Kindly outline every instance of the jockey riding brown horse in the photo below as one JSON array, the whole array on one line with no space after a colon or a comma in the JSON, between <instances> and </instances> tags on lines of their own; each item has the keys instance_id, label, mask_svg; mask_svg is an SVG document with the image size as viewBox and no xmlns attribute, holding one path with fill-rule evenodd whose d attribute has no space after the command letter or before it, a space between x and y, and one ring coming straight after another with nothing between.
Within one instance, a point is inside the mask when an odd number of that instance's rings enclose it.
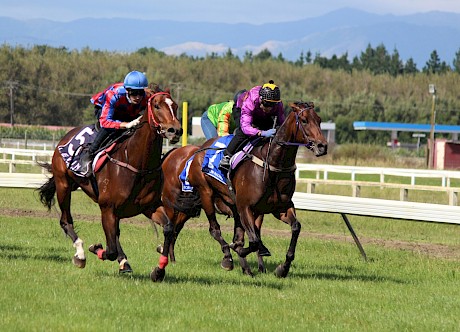
<instances>
[{"instance_id":1,"label":"jockey riding brown horse","mask_svg":"<svg viewBox=\"0 0 460 332\"><path fill-rule=\"evenodd\" d=\"M285 262L278 266L275 273L280 277L286 277L295 254L295 250L301 226L297 218L292 198L295 188L296 157L299 146L305 146L318 157L327 154L327 142L321 131L320 125L321 120L315 111L313 103L298 102L289 104L292 110L271 140L267 139L264 144L255 147L230 175L232 189L202 171L202 166L206 151L217 139L208 140L201 148L190 146L177 149L171 152L163 162L163 170L166 175L163 196L163 206L151 217L160 219L165 213L175 226L174 238L164 243L162 254L163 260L167 262L168 254L174 259L174 241L184 224L189 218L197 216L200 207L204 210L210 224L209 232L221 245L224 256L221 266L229 271L234 267L229 248L230 247L238 253L244 274L253 275L245 257L252 252L258 252L261 256L270 254L263 244L260 231L264 214L271 214L291 227L291 238ZM219 224L216 219L216 212L235 217L235 222L233 243L228 245L222 237ZM186 162L193 155L188 174L188 182L194 188L192 193L181 193L181 184L178 177ZM249 247L244 247L244 233L249 237ZM260 256L259 261L259 271L266 271Z\"/></svg>"},{"instance_id":2,"label":"jockey riding brown horse","mask_svg":"<svg viewBox=\"0 0 460 332\"><path fill-rule=\"evenodd\" d=\"M181 125L177 118L178 106L171 97L169 91L162 91L158 87L153 91L147 89L148 106L141 119L139 125L127 131L128 135L118 142L112 150L107 153L108 159L103 167L90 178L79 176L69 170L57 147L54 153L51 165L47 164L41 165L50 171L52 176L44 185L39 188L40 198L43 204L50 209L53 204L55 193L61 211L60 224L66 235L70 237L76 250L73 261L76 266L84 268L86 264L86 259L82 240L76 233L72 216L70 210L72 191L80 188L95 202L100 205L102 224L106 238L106 249L100 243L90 246L89 250L94 253L102 260L118 260L120 272L132 272L131 268L119 242L120 230L119 225L120 219L132 217L142 213L149 218L161 204L161 192L163 181L163 174L161 168L161 162L163 138L168 139L173 144L178 142L182 133ZM78 127L67 133L59 143L58 147L64 145L81 131L83 127ZM172 226L164 215L162 218L156 218L156 222L164 227L164 232L171 231Z\"/></svg>"}]
</instances>

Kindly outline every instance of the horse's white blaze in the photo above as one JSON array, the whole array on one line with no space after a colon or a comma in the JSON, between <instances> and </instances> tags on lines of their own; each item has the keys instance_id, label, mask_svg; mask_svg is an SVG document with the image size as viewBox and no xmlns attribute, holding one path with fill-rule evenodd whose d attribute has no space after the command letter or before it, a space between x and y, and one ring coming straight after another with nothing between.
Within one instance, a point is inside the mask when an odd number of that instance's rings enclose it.
<instances>
[{"instance_id":1,"label":"horse's white blaze","mask_svg":"<svg viewBox=\"0 0 460 332\"><path fill-rule=\"evenodd\" d=\"M173 118L174 120L175 118L173 108L172 109L173 102L170 98L166 98L165 100L169 107L171 114Z\"/></svg>"},{"instance_id":2,"label":"horse's white blaze","mask_svg":"<svg viewBox=\"0 0 460 332\"><path fill-rule=\"evenodd\" d=\"M80 238L76 238L78 239L73 243L74 248L76 248L76 252L75 256L82 260L85 260L85 253L83 247L83 242Z\"/></svg>"}]
</instances>

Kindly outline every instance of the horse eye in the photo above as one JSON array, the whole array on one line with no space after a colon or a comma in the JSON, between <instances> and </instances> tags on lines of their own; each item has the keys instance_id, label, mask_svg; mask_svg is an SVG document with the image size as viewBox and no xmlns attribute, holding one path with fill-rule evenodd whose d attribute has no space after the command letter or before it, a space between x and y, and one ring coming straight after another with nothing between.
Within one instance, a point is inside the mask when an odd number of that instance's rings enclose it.
<instances>
[{"instance_id":1,"label":"horse eye","mask_svg":"<svg viewBox=\"0 0 460 332\"><path fill-rule=\"evenodd\" d=\"M154 105L155 109L160 109L159 103L158 105L157 103Z\"/></svg>"}]
</instances>

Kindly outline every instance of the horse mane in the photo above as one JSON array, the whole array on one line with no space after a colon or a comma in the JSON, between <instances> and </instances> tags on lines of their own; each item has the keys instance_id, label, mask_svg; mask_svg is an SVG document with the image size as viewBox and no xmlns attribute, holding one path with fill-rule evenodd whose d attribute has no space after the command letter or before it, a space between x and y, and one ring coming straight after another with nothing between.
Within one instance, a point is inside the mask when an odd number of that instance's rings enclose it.
<instances>
[{"instance_id":1,"label":"horse mane","mask_svg":"<svg viewBox=\"0 0 460 332\"><path fill-rule=\"evenodd\" d=\"M305 101L299 100L301 101L294 101L292 104L300 108L313 109L315 108L314 102L310 101Z\"/></svg>"},{"instance_id":2,"label":"horse mane","mask_svg":"<svg viewBox=\"0 0 460 332\"><path fill-rule=\"evenodd\" d=\"M154 94L160 92L165 92L169 94L170 94L170 90L171 89L167 88L163 90L159 84L155 83L150 83L148 88L145 88L145 90L147 97L148 98Z\"/></svg>"}]
</instances>

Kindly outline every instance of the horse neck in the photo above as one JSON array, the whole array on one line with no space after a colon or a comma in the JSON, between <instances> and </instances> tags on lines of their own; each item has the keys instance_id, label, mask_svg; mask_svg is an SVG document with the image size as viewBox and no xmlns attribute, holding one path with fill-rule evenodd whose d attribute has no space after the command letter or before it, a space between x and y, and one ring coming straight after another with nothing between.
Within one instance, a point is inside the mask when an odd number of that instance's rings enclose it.
<instances>
[{"instance_id":1,"label":"horse neck","mask_svg":"<svg viewBox=\"0 0 460 332\"><path fill-rule=\"evenodd\" d=\"M262 153L266 153L262 156L265 158L268 150L268 163L274 167L283 168L288 168L296 164L296 157L298 149L298 145L280 145L279 142L290 142L293 140L294 134L287 130L287 126L283 124L278 130L276 134L271 143L266 143L262 149Z\"/></svg>"},{"instance_id":2,"label":"horse neck","mask_svg":"<svg viewBox=\"0 0 460 332\"><path fill-rule=\"evenodd\" d=\"M136 130L132 137L129 140L128 145L128 149L135 152L129 153L130 162L137 164L141 169L150 169L159 166L161 162L162 146L163 140L161 136L157 133L156 129L152 128L147 121L143 126Z\"/></svg>"}]
</instances>

